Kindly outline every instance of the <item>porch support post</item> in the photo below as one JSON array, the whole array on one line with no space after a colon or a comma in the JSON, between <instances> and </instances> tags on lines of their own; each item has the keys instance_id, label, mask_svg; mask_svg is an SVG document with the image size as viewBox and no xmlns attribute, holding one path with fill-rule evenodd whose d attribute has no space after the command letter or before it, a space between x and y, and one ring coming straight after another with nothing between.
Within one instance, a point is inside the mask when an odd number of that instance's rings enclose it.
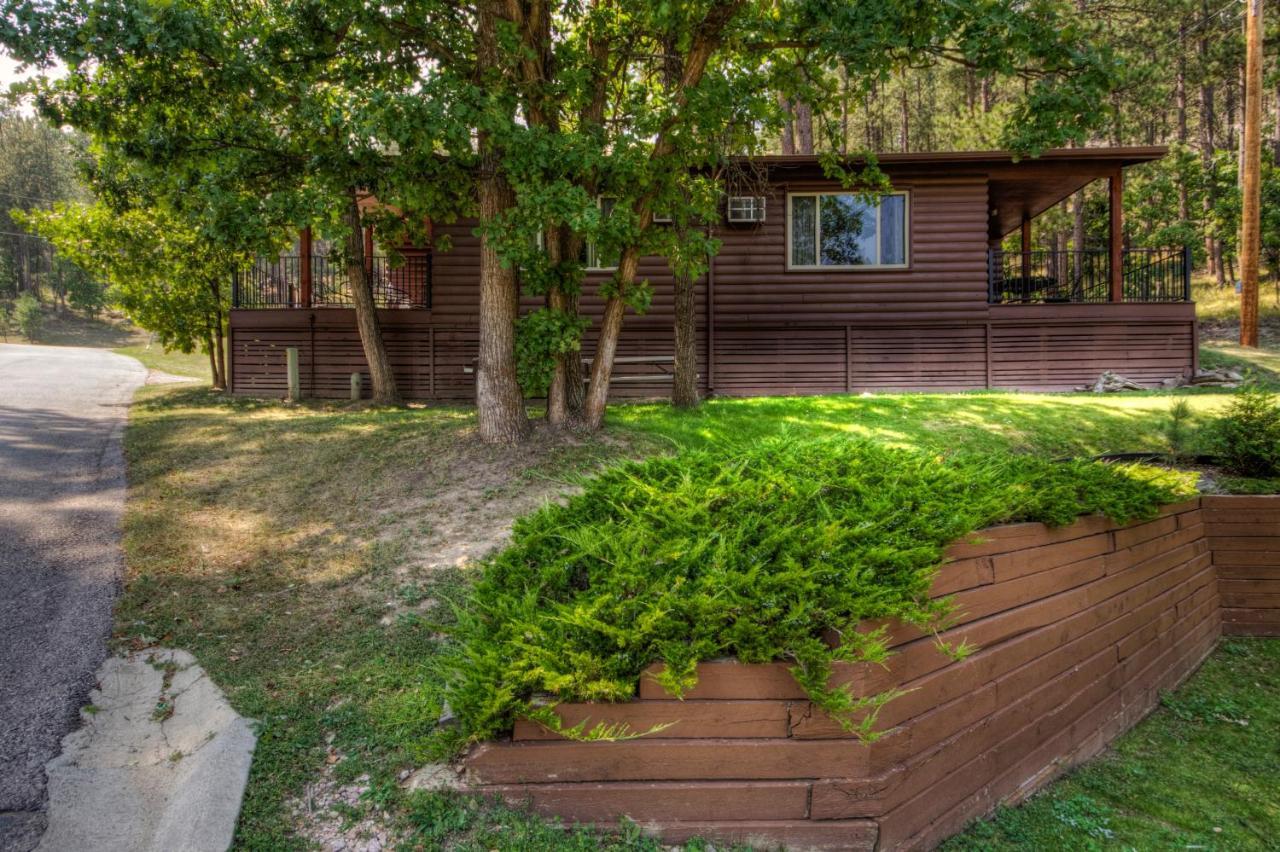
<instances>
[{"instance_id":1,"label":"porch support post","mask_svg":"<svg viewBox=\"0 0 1280 852\"><path fill-rule=\"evenodd\" d=\"M1123 302L1123 173L1121 169L1117 169L1109 178L1109 240L1110 302Z\"/></svg>"},{"instance_id":2,"label":"porch support post","mask_svg":"<svg viewBox=\"0 0 1280 852\"><path fill-rule=\"evenodd\" d=\"M1029 281L1031 274L1031 247L1032 241L1031 218L1024 210L1021 221L1021 271L1024 288L1029 288Z\"/></svg>"},{"instance_id":3,"label":"porch support post","mask_svg":"<svg viewBox=\"0 0 1280 852\"><path fill-rule=\"evenodd\" d=\"M364 259L366 275L372 275L374 244L374 237L372 225L363 229L364 247Z\"/></svg>"},{"instance_id":4,"label":"porch support post","mask_svg":"<svg viewBox=\"0 0 1280 852\"><path fill-rule=\"evenodd\" d=\"M301 307L309 309L313 303L313 280L312 257L313 245L312 230L309 225L300 231L299 248L300 256L299 260L300 266Z\"/></svg>"}]
</instances>

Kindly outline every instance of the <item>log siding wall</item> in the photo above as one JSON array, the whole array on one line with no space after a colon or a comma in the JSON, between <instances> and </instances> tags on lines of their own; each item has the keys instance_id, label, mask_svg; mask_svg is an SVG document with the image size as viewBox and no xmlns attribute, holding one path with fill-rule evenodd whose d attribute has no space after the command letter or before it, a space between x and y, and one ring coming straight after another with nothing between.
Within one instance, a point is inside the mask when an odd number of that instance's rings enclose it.
<instances>
[{"instance_id":1,"label":"log siding wall","mask_svg":"<svg viewBox=\"0 0 1280 852\"><path fill-rule=\"evenodd\" d=\"M699 684L683 701L671 700L651 678L642 678L636 700L622 704L566 704L557 709L567 723L625 722L637 731L675 720L676 724L654 737L610 743L568 742L530 722L518 722L512 741L479 746L465 764L472 787L578 822L613 828L624 814L671 843L696 835L793 849L928 849L1001 802L1017 802L1071 766L1091 757L1156 707L1161 691L1174 687L1197 667L1223 634L1280 635L1280 497L1209 497L1166 508L1154 521L1121 527L1095 516L1058 530L1025 523L986 530L979 541L954 544L934 586L934 595L953 595L959 616L945 637L975 643L979 651L955 663L936 652L932 639L910 629L895 629L895 651L887 668L846 666L837 674L867 692L898 686L912 691L886 706L880 722L889 733L869 746L857 743L809 703L782 664L755 665L721 662L701 664Z\"/></svg>"},{"instance_id":2,"label":"log siding wall","mask_svg":"<svg viewBox=\"0 0 1280 852\"><path fill-rule=\"evenodd\" d=\"M1069 391L1110 368L1152 386L1193 366L1195 355L1194 304L987 305L988 179L985 174L930 175L903 168L890 171L895 188L909 193L909 265L905 268L854 270L788 270L786 262L787 193L838 190L810 167L774 171L766 187L766 221L753 225L718 225L715 235L724 244L714 260L714 288L705 276L696 282L700 390L720 395L803 394L897 390L960 390L990 388ZM478 244L470 221L436 226L451 248L433 255L432 310L382 312L392 359L406 398L465 401L474 395L473 374L464 372L476 355ZM304 395L345 398L351 372L367 370L351 312L343 309L287 310L232 310L230 334L232 385L237 394L284 396L284 348L295 345L300 351ZM653 287L652 307L644 316L628 315L619 346L619 356L670 356L674 353L673 280L664 258L643 258L639 275ZM610 388L615 397L666 397L671 383L652 365L623 364L615 374L624 379ZM603 304L593 295L609 273L589 272L581 305L584 316L598 320ZM594 332L583 341L586 357L594 351Z\"/></svg>"}]
</instances>

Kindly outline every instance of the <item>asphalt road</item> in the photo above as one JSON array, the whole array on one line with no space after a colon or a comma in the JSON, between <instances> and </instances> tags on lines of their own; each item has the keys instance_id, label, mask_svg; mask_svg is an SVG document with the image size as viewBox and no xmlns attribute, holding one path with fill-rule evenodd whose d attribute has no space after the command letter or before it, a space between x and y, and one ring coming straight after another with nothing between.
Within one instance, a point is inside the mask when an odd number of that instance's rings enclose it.
<instances>
[{"instance_id":1,"label":"asphalt road","mask_svg":"<svg viewBox=\"0 0 1280 852\"><path fill-rule=\"evenodd\" d=\"M0 344L0 851L31 849L44 829L45 763L60 751L60 740L76 723L96 671L106 654L112 607L119 590L122 565L120 530L125 485L121 440L129 402L147 371L136 361L104 350Z\"/></svg>"}]
</instances>

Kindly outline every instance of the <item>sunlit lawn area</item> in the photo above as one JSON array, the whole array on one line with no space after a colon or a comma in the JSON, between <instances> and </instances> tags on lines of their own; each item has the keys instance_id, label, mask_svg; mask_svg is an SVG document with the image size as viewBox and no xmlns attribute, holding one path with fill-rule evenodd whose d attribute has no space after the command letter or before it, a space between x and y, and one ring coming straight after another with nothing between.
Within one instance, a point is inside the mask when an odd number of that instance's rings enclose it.
<instances>
[{"instance_id":1,"label":"sunlit lawn area","mask_svg":"<svg viewBox=\"0 0 1280 852\"><path fill-rule=\"evenodd\" d=\"M988 452L1037 452L1055 456L1090 455L1108 452L1166 451L1169 447L1163 428L1174 399L1186 399L1201 421L1225 404L1227 396L1221 393L1135 394L1104 396L1089 394L1027 394L976 392L960 394L911 394L710 400L693 412L678 411L665 404L617 405L610 413L610 422L618 427L639 432L676 447L725 446L782 434L800 438L841 434L879 439L900 446Z\"/></svg>"},{"instance_id":2,"label":"sunlit lawn area","mask_svg":"<svg viewBox=\"0 0 1280 852\"><path fill-rule=\"evenodd\" d=\"M160 344L142 341L125 346L113 348L116 353L132 357L138 360L147 368L174 375L199 379L206 382L210 381L210 365L208 356L199 352L187 353L176 351L166 351Z\"/></svg>"},{"instance_id":3,"label":"sunlit lawn area","mask_svg":"<svg viewBox=\"0 0 1280 852\"><path fill-rule=\"evenodd\" d=\"M1238 322L1239 314L1240 296L1232 285L1220 287L1210 278L1198 277L1193 280L1192 297L1196 304L1197 317L1203 322L1215 323L1222 322ZM1259 310L1261 320L1280 320L1280 290L1273 282L1264 280L1260 285L1259 296Z\"/></svg>"}]
</instances>

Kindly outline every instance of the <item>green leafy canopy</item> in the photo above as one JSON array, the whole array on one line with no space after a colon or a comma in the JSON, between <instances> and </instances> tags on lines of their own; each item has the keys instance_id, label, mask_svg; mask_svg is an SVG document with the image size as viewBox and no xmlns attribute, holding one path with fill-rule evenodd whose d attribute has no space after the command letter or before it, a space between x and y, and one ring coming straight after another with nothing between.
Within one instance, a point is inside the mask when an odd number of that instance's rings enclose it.
<instances>
[{"instance_id":1,"label":"green leafy canopy","mask_svg":"<svg viewBox=\"0 0 1280 852\"><path fill-rule=\"evenodd\" d=\"M557 701L622 701L633 697L639 676L653 662L665 663L662 685L679 696L696 682L696 662L731 656L750 663L787 659L798 682L818 705L861 736L872 738L876 710L895 694L859 695L830 681L836 663L875 664L887 659L885 635L867 623L892 618L934 631L945 628L948 604L927 594L948 543L988 525L1024 519L1062 525L1085 513L1101 512L1120 522L1151 516L1159 505L1192 493L1188 476L1155 469L1088 462L1057 463L1030 457L942 456L841 439L795 441L778 438L737 453L701 451L617 467L602 475L564 505L551 505L517 523L512 545L486 564L471 601L460 613L448 698L470 739L488 738L508 728L519 714L547 720L541 695Z\"/></svg>"}]
</instances>

